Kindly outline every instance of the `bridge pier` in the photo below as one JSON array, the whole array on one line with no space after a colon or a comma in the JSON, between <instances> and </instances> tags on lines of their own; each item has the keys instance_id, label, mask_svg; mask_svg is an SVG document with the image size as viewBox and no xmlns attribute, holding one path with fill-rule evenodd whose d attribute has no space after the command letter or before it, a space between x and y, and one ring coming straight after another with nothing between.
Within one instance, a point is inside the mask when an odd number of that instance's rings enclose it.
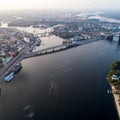
<instances>
[{"instance_id":1,"label":"bridge pier","mask_svg":"<svg viewBox=\"0 0 120 120\"><path fill-rule=\"evenodd\" d=\"M107 36L106 39L109 40L113 40L113 35L109 35L111 36Z\"/></svg>"},{"instance_id":2,"label":"bridge pier","mask_svg":"<svg viewBox=\"0 0 120 120\"><path fill-rule=\"evenodd\" d=\"M119 35L118 41L120 42L120 32Z\"/></svg>"}]
</instances>

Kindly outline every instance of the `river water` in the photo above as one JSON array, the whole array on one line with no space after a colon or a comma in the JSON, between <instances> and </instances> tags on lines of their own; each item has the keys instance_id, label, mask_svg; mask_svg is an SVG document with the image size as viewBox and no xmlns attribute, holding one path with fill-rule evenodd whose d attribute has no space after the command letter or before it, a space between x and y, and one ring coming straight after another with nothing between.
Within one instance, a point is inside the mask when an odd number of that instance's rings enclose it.
<instances>
[{"instance_id":1,"label":"river water","mask_svg":"<svg viewBox=\"0 0 120 120\"><path fill-rule=\"evenodd\" d=\"M83 45L64 51L38 57L27 59L22 61L23 68L14 78L10 83L6 84L7 83L1 83L0 87L2 91L0 98L0 120L65 120L89 120L87 119L94 120L117 120L117 114L112 94L108 94L106 90L110 90L110 87L106 79L106 76L109 70L110 64L115 61L119 59L120 55L120 45L115 42L111 42L104 40L99 41ZM41 46L37 48L37 50L56 45L62 44L63 39L53 36L41 38L43 42ZM30 30L32 29L24 28L24 30Z\"/></svg>"},{"instance_id":2,"label":"river water","mask_svg":"<svg viewBox=\"0 0 120 120\"><path fill-rule=\"evenodd\" d=\"M120 46L115 42L111 42L104 40L99 41L83 45L64 51L38 57L27 59L22 62L23 68L14 78L9 84L3 83L0 86L2 90L2 93L0 97L0 120L70 120L68 119L75 120L117 120L117 114L112 94L108 94L106 90L110 90L110 87L106 79L106 74L108 73L111 62L118 60L120 56Z\"/></svg>"}]
</instances>

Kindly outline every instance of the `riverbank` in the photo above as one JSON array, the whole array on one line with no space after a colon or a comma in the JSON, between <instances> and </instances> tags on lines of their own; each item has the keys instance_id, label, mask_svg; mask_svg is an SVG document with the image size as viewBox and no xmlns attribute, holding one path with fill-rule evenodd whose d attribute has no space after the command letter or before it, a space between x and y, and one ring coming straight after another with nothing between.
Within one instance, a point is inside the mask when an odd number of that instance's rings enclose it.
<instances>
[{"instance_id":1,"label":"riverbank","mask_svg":"<svg viewBox=\"0 0 120 120\"><path fill-rule=\"evenodd\" d=\"M116 90L114 86L111 86L112 92L114 99L116 107L118 114L119 120L120 118L120 109L119 100L118 102L119 98L119 94L115 94L114 91Z\"/></svg>"},{"instance_id":2,"label":"riverbank","mask_svg":"<svg viewBox=\"0 0 120 120\"><path fill-rule=\"evenodd\" d=\"M114 99L116 106L117 111L119 118L119 120L120 120L120 60L117 61L112 63L110 67L110 70L107 76L108 81L110 85Z\"/></svg>"}]
</instances>

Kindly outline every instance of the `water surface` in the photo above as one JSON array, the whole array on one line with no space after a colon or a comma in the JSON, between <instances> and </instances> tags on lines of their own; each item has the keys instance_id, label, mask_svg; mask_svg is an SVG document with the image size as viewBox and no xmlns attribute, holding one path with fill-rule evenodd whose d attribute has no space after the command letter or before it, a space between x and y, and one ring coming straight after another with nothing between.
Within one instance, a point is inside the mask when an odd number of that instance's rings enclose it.
<instances>
[{"instance_id":1,"label":"water surface","mask_svg":"<svg viewBox=\"0 0 120 120\"><path fill-rule=\"evenodd\" d=\"M2 83L0 86L2 89L2 94L0 98L0 120L70 120L68 119L75 120L117 120L117 114L112 94L108 94L107 91L110 87L106 79L106 74L108 73L109 69L111 63L119 59L120 55L120 51L119 46L116 42L111 42L102 40L99 41L83 45L64 51L38 57L27 59L22 62L23 68L20 73L16 75L14 79L8 84Z\"/></svg>"}]
</instances>

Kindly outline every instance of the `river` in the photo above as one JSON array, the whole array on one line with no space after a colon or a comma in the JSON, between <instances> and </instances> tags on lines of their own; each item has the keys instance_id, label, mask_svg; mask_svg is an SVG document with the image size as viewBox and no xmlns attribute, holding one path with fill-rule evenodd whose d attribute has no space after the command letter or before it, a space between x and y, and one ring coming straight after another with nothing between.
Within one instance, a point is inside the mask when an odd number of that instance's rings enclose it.
<instances>
[{"instance_id":1,"label":"river","mask_svg":"<svg viewBox=\"0 0 120 120\"><path fill-rule=\"evenodd\" d=\"M120 56L120 45L115 42L111 42L104 40L99 41L83 45L64 51L52 54L42 56L28 59L22 61L23 68L14 78L10 83L1 83L0 87L2 90L0 98L0 120L65 120L89 120L87 119L94 120L117 120L117 114L112 94L108 94L106 90L110 90L110 87L106 79L106 76L109 70L110 64L114 61L118 60ZM55 36L45 37L41 38L43 42L41 46L37 48L37 50L48 47L56 45L62 44L63 39L59 38ZM25 28L24 29L32 30L31 29Z\"/></svg>"},{"instance_id":2,"label":"river","mask_svg":"<svg viewBox=\"0 0 120 120\"><path fill-rule=\"evenodd\" d=\"M1 84L2 93L0 97L0 120L65 120L89 120L87 119L94 120L117 120L117 114L112 94L108 94L106 90L110 90L110 87L106 79L106 74L108 73L111 62L118 60L120 56L120 46L115 42L111 42L104 40L99 41L83 45L64 51L52 54L42 56L28 59L22 61L23 69L18 73L20 74L15 75L14 79L8 84L4 83Z\"/></svg>"}]
</instances>

